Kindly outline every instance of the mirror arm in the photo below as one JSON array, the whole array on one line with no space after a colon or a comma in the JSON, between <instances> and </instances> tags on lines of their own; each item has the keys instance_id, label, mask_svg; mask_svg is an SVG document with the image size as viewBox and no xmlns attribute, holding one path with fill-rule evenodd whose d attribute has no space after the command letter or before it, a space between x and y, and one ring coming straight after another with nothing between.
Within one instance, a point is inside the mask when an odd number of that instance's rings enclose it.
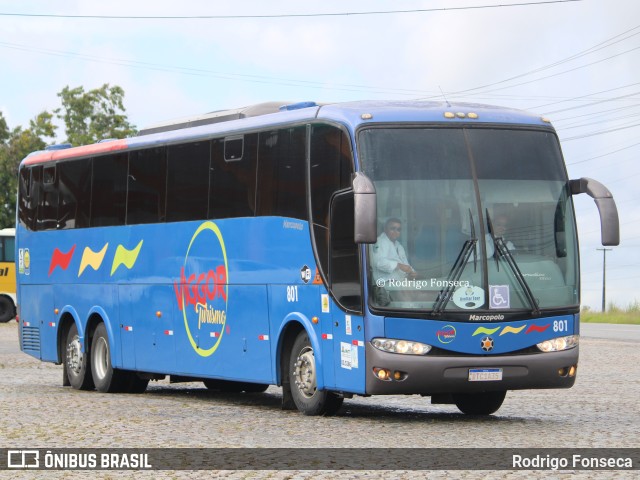
<instances>
[{"instance_id":1,"label":"mirror arm","mask_svg":"<svg viewBox=\"0 0 640 480\"><path fill-rule=\"evenodd\" d=\"M617 208L611 192L601 183L591 178L584 177L579 179L569 180L569 187L572 195L586 193L594 199L600 215L601 225L601 233L602 245L607 246L615 246L619 245L619 220Z\"/></svg>"}]
</instances>

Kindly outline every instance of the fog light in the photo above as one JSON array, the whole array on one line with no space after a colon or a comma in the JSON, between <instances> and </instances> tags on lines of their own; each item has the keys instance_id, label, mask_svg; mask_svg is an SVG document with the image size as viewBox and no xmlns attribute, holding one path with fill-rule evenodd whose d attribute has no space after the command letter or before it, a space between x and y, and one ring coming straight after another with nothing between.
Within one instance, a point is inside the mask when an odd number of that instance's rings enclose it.
<instances>
[{"instance_id":1,"label":"fog light","mask_svg":"<svg viewBox=\"0 0 640 480\"><path fill-rule=\"evenodd\" d=\"M577 365L576 365L569 367L569 371L568 373L569 377L575 377L575 376L577 372Z\"/></svg>"},{"instance_id":2,"label":"fog light","mask_svg":"<svg viewBox=\"0 0 640 480\"><path fill-rule=\"evenodd\" d=\"M390 379L391 373L389 370L382 368L374 367L373 371L377 378L384 381L389 381Z\"/></svg>"},{"instance_id":3,"label":"fog light","mask_svg":"<svg viewBox=\"0 0 640 480\"><path fill-rule=\"evenodd\" d=\"M569 368L567 367L562 367L564 368L560 368L558 371L559 376L563 377L567 376L568 372L569 372Z\"/></svg>"}]
</instances>

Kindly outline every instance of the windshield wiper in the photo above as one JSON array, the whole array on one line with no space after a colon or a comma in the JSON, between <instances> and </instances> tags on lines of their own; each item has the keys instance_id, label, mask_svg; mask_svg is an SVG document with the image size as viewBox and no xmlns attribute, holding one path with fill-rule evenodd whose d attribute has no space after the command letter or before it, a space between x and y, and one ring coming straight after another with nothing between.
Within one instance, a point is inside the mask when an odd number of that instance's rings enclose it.
<instances>
[{"instance_id":1,"label":"windshield wiper","mask_svg":"<svg viewBox=\"0 0 640 480\"><path fill-rule=\"evenodd\" d=\"M465 241L461 250L447 278L447 285L440 293L434 306L433 315L440 315L452 297L455 286L459 285L459 280L473 252L474 258L474 271L475 271L477 259L476 245L478 241L475 234L475 227L472 216L471 211L470 213L471 239Z\"/></svg>"},{"instance_id":2,"label":"windshield wiper","mask_svg":"<svg viewBox=\"0 0 640 480\"><path fill-rule=\"evenodd\" d=\"M539 305L535 297L524 276L518 266L512 254L506 244L503 237L495 237L493 231L491 219L487 209L486 213L489 230L494 245L494 249L496 254L496 264L498 267L498 256L499 256L505 259L507 264L511 269L516 279L522 288L532 309L533 315L540 315L540 310Z\"/></svg>"}]
</instances>

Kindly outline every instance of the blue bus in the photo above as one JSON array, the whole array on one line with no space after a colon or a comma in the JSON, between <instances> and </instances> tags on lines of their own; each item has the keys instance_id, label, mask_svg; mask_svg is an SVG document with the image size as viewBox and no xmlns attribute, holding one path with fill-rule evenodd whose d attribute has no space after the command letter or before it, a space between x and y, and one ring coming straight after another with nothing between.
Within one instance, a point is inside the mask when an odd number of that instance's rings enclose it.
<instances>
[{"instance_id":1,"label":"blue bus","mask_svg":"<svg viewBox=\"0 0 640 480\"><path fill-rule=\"evenodd\" d=\"M547 119L517 110L478 105L429 102L361 102L332 104L263 104L156 125L134 137L84 146L57 145L25 157L20 166L16 242L20 345L23 352L45 361L63 365L63 383L78 389L106 392L144 392L150 380L202 381L209 390L262 393L269 385L282 386L282 406L309 415L333 414L353 395L420 394L436 404L455 404L463 413L485 415L498 411L509 389L569 388L575 383L579 346L579 261L572 195L586 193L594 198L600 212L603 245L619 244L617 209L609 190L589 177L569 181L555 130Z\"/></svg>"}]
</instances>

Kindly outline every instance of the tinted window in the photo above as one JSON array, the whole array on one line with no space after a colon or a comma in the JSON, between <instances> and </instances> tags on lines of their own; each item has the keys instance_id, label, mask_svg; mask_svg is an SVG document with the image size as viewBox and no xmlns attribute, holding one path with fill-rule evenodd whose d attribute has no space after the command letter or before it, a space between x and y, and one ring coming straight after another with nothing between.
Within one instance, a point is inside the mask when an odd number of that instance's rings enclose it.
<instances>
[{"instance_id":1,"label":"tinted window","mask_svg":"<svg viewBox=\"0 0 640 480\"><path fill-rule=\"evenodd\" d=\"M336 191L350 187L351 183L352 167L351 153L349 140L345 133L334 127L323 125L313 127L311 138L310 163L312 216L316 248L322 270L327 274L328 266L328 235L329 207L331 199Z\"/></svg>"},{"instance_id":2,"label":"tinted window","mask_svg":"<svg viewBox=\"0 0 640 480\"><path fill-rule=\"evenodd\" d=\"M259 206L258 214L291 217L301 219L307 219L305 187L305 147L306 131L304 127L293 129L286 129L260 134L258 189Z\"/></svg>"},{"instance_id":3,"label":"tinted window","mask_svg":"<svg viewBox=\"0 0 640 480\"><path fill-rule=\"evenodd\" d=\"M3 261L11 262L15 261L15 237L5 237L3 240L3 250L4 248L3 257Z\"/></svg>"},{"instance_id":4,"label":"tinted window","mask_svg":"<svg viewBox=\"0 0 640 480\"><path fill-rule=\"evenodd\" d=\"M128 188L127 203L127 224L135 224L161 222L165 220L167 168L166 146L131 152L129 158Z\"/></svg>"},{"instance_id":5,"label":"tinted window","mask_svg":"<svg viewBox=\"0 0 640 480\"><path fill-rule=\"evenodd\" d=\"M56 168L54 164L43 167L43 181L41 185L41 190L40 201L38 206L37 223L37 230L57 229L58 199L58 193L56 173Z\"/></svg>"},{"instance_id":6,"label":"tinted window","mask_svg":"<svg viewBox=\"0 0 640 480\"><path fill-rule=\"evenodd\" d=\"M209 186L209 172L210 142L200 142L168 147L167 208L167 221L183 221L207 218Z\"/></svg>"},{"instance_id":7,"label":"tinted window","mask_svg":"<svg viewBox=\"0 0 640 480\"><path fill-rule=\"evenodd\" d=\"M224 155L224 140L214 140L212 144L212 156L210 174L210 179L211 188L209 198L209 218L221 218L253 216L255 211L256 160L257 152L258 134L244 135L244 144L242 157L240 160L226 161Z\"/></svg>"},{"instance_id":8,"label":"tinted window","mask_svg":"<svg viewBox=\"0 0 640 480\"><path fill-rule=\"evenodd\" d=\"M126 198L128 155L124 153L98 157L93 160L93 182L91 196L91 226L107 226L124 224L126 209Z\"/></svg>"},{"instance_id":9,"label":"tinted window","mask_svg":"<svg viewBox=\"0 0 640 480\"><path fill-rule=\"evenodd\" d=\"M59 188L58 228L66 229L71 228L81 228L90 226L92 162L91 159L84 159L64 162L58 164Z\"/></svg>"},{"instance_id":10,"label":"tinted window","mask_svg":"<svg viewBox=\"0 0 640 480\"><path fill-rule=\"evenodd\" d=\"M19 212L18 214L20 223L28 229L34 229L35 227L37 211L37 188L33 190L34 182L32 178L32 172L39 169L41 170L41 167L25 167L20 171L19 184Z\"/></svg>"}]
</instances>

